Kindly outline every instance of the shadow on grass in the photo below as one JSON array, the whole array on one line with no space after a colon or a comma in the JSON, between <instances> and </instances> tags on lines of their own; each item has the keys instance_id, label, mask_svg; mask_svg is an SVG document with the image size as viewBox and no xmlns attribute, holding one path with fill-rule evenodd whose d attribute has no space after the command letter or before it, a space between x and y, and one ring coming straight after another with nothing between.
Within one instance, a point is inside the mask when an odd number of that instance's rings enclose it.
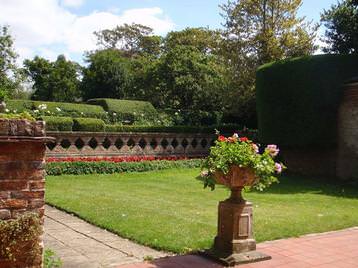
<instances>
[{"instance_id":1,"label":"shadow on grass","mask_svg":"<svg viewBox=\"0 0 358 268\"><path fill-rule=\"evenodd\" d=\"M327 195L339 197L358 199L358 187L357 183L349 182L343 182L336 179L310 176L290 175L284 175L280 177L280 184L275 184L268 188L264 193L283 194L309 193Z\"/></svg>"}]
</instances>

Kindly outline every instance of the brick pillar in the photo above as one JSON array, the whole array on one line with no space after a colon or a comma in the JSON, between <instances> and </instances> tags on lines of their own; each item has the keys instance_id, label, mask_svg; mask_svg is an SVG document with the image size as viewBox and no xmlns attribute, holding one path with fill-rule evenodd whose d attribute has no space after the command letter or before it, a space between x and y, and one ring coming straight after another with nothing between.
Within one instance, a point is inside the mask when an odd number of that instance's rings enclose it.
<instances>
[{"instance_id":1,"label":"brick pillar","mask_svg":"<svg viewBox=\"0 0 358 268\"><path fill-rule=\"evenodd\" d=\"M338 147L337 170L336 168L337 177L343 180L353 179L358 180L358 167L357 163L358 159L358 77L347 82L343 87L344 91L343 98L339 108L338 117Z\"/></svg>"},{"instance_id":2,"label":"brick pillar","mask_svg":"<svg viewBox=\"0 0 358 268\"><path fill-rule=\"evenodd\" d=\"M11 220L27 212L35 212L40 218L42 224L44 213L45 176L44 165L46 140L43 122L32 122L25 120L12 120L0 119L0 220ZM42 267L42 252L35 258L28 258L25 252L21 252L21 256L15 256L18 262L11 262L0 259L0 268L17 267ZM42 246L42 238L38 236L38 241ZM19 247L26 249L26 245L19 245Z\"/></svg>"}]
</instances>

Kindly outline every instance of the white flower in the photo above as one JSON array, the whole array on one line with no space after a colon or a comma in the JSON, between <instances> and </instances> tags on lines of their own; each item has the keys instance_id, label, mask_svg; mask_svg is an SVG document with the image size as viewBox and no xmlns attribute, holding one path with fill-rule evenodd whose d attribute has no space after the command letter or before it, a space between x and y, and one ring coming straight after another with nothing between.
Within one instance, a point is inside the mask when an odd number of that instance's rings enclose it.
<instances>
[{"instance_id":1,"label":"white flower","mask_svg":"<svg viewBox=\"0 0 358 268\"><path fill-rule=\"evenodd\" d=\"M81 111L81 115L84 115L83 111L82 113Z\"/></svg>"},{"instance_id":2,"label":"white flower","mask_svg":"<svg viewBox=\"0 0 358 268\"><path fill-rule=\"evenodd\" d=\"M61 109L58 107L56 107L56 110L59 112L61 112Z\"/></svg>"},{"instance_id":3,"label":"white flower","mask_svg":"<svg viewBox=\"0 0 358 268\"><path fill-rule=\"evenodd\" d=\"M136 112L133 112L134 115L136 115Z\"/></svg>"},{"instance_id":4,"label":"white flower","mask_svg":"<svg viewBox=\"0 0 358 268\"><path fill-rule=\"evenodd\" d=\"M234 133L232 137L238 139L239 137L240 136L236 133Z\"/></svg>"},{"instance_id":5,"label":"white flower","mask_svg":"<svg viewBox=\"0 0 358 268\"><path fill-rule=\"evenodd\" d=\"M35 111L34 109L34 113L38 113L40 111L36 109Z\"/></svg>"},{"instance_id":6,"label":"white flower","mask_svg":"<svg viewBox=\"0 0 358 268\"><path fill-rule=\"evenodd\" d=\"M179 113L177 112L175 112L176 117Z\"/></svg>"},{"instance_id":7,"label":"white flower","mask_svg":"<svg viewBox=\"0 0 358 268\"><path fill-rule=\"evenodd\" d=\"M141 116L144 117L144 114L142 112Z\"/></svg>"},{"instance_id":8,"label":"white flower","mask_svg":"<svg viewBox=\"0 0 358 268\"><path fill-rule=\"evenodd\" d=\"M46 110L47 109L47 105L45 104L41 104L37 107L41 110Z\"/></svg>"},{"instance_id":9,"label":"white flower","mask_svg":"<svg viewBox=\"0 0 358 268\"><path fill-rule=\"evenodd\" d=\"M113 116L117 116L117 114L115 113L113 113Z\"/></svg>"},{"instance_id":10,"label":"white flower","mask_svg":"<svg viewBox=\"0 0 358 268\"><path fill-rule=\"evenodd\" d=\"M7 113L11 111L9 109L5 109L6 114Z\"/></svg>"},{"instance_id":11,"label":"white flower","mask_svg":"<svg viewBox=\"0 0 358 268\"><path fill-rule=\"evenodd\" d=\"M14 111L13 109L13 113L17 113L17 112L16 108Z\"/></svg>"}]
</instances>

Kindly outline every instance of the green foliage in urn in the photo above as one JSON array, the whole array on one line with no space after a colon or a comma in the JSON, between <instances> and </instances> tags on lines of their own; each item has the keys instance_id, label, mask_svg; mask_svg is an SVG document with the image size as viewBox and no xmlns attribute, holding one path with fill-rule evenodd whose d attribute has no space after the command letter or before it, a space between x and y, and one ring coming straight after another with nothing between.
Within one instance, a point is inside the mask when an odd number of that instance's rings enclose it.
<instances>
[{"instance_id":1,"label":"green foliage in urn","mask_svg":"<svg viewBox=\"0 0 358 268\"><path fill-rule=\"evenodd\" d=\"M15 114L11 113L0 113L0 119L26 119L30 121L35 121L35 118L31 116L31 114L27 112L24 112Z\"/></svg>"},{"instance_id":2,"label":"green foliage in urn","mask_svg":"<svg viewBox=\"0 0 358 268\"><path fill-rule=\"evenodd\" d=\"M254 143L246 137L239 137L237 133L232 136L227 138L223 136L219 136L213 147L211 147L209 155L204 163L201 175L200 176L204 181L204 187L209 187L213 190L215 187L215 173L220 172L224 174L228 174L232 166L237 166L241 168L248 168L254 171L256 179L253 187L258 190L262 190L278 180L275 174L280 174L285 167L282 163L278 163L274 161L274 157L276 157L279 151L276 145L268 145L260 154L260 149L258 145Z\"/></svg>"},{"instance_id":3,"label":"green foliage in urn","mask_svg":"<svg viewBox=\"0 0 358 268\"><path fill-rule=\"evenodd\" d=\"M42 249L39 243L39 237L42 233L42 230L40 220L37 214L31 213L27 213L15 219L3 221L4 220L0 220L0 259L14 262L19 261L21 262L24 257L24 249L27 252L26 257L26 262L33 261L34 263L37 262L38 256L41 256L41 251Z\"/></svg>"}]
</instances>

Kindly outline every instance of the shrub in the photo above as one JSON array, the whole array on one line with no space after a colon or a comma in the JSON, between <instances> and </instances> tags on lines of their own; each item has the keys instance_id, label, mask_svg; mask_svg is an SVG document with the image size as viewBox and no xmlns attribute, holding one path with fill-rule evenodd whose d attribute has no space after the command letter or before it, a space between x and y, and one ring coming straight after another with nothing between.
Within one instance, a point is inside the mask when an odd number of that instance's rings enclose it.
<instances>
[{"instance_id":1,"label":"shrub","mask_svg":"<svg viewBox=\"0 0 358 268\"><path fill-rule=\"evenodd\" d=\"M56 256L55 252L49 249L46 249L44 253L44 268L59 268L62 266L62 262L60 258Z\"/></svg>"},{"instance_id":2,"label":"shrub","mask_svg":"<svg viewBox=\"0 0 358 268\"><path fill-rule=\"evenodd\" d=\"M51 131L72 131L73 121L74 120L70 117L66 117L48 116L44 116L43 115L42 120L46 122L46 130Z\"/></svg>"},{"instance_id":3,"label":"shrub","mask_svg":"<svg viewBox=\"0 0 358 268\"><path fill-rule=\"evenodd\" d=\"M93 174L109 174L125 172L143 172L147 171L167 169L176 168L196 168L200 167L202 163L202 159L191 159L189 160L167 161L168 160L152 161L130 162L117 162L119 163L102 161L103 162L52 162L46 164L46 173L49 175L59 175L68 174L72 175Z\"/></svg>"},{"instance_id":4,"label":"shrub","mask_svg":"<svg viewBox=\"0 0 358 268\"><path fill-rule=\"evenodd\" d=\"M150 102L131 100L106 99L105 99L92 99L87 101L87 103L102 106L104 110L108 112L113 115L114 114L117 120L114 121L130 124L134 123L135 121L146 122L150 123L158 117L158 113L154 107Z\"/></svg>"},{"instance_id":5,"label":"shrub","mask_svg":"<svg viewBox=\"0 0 358 268\"><path fill-rule=\"evenodd\" d=\"M20 112L27 111L31 111L33 107L33 101L29 100L8 100L6 101L7 109L9 109L12 113L13 111Z\"/></svg>"},{"instance_id":6,"label":"shrub","mask_svg":"<svg viewBox=\"0 0 358 268\"><path fill-rule=\"evenodd\" d=\"M235 132L240 132L241 126L239 125L233 125L211 126L206 127L184 126L168 126L170 127L162 126L137 126L115 125L106 125L106 132L147 132L154 133L152 132L163 133L201 133L214 134L217 129L220 133L231 134Z\"/></svg>"},{"instance_id":7,"label":"shrub","mask_svg":"<svg viewBox=\"0 0 358 268\"><path fill-rule=\"evenodd\" d=\"M5 103L7 103L7 108L11 111L15 110L18 112L39 110L39 106L42 104L46 104L46 112L48 111L49 115L54 114L58 116L81 117L106 118L106 114L101 106L85 104L68 103L58 102L49 102L26 100L9 100Z\"/></svg>"},{"instance_id":8,"label":"shrub","mask_svg":"<svg viewBox=\"0 0 358 268\"><path fill-rule=\"evenodd\" d=\"M336 141L337 110L341 100L342 92L342 84L348 79L358 75L358 55L319 55L291 59L263 65L258 69L256 83L259 138L262 143L275 143L281 146L328 146L335 145Z\"/></svg>"},{"instance_id":9,"label":"shrub","mask_svg":"<svg viewBox=\"0 0 358 268\"><path fill-rule=\"evenodd\" d=\"M86 117L103 118L107 117L102 107L101 106L84 104L71 103L57 102L50 102L34 101L33 104L33 109L37 109L39 105L44 104L46 104L47 108L49 111L57 114L60 113L61 115L73 117ZM58 109L59 107L60 111Z\"/></svg>"},{"instance_id":10,"label":"shrub","mask_svg":"<svg viewBox=\"0 0 358 268\"><path fill-rule=\"evenodd\" d=\"M94 118L74 118L73 121L73 131L78 131L97 132L104 132L105 128L105 124L103 120Z\"/></svg>"},{"instance_id":11,"label":"shrub","mask_svg":"<svg viewBox=\"0 0 358 268\"><path fill-rule=\"evenodd\" d=\"M41 251L42 249L39 243L39 237L42 233L40 219L37 214L31 213L27 213L22 215L15 219L7 220L0 220L0 260L5 260L13 262L24 263L28 263L32 262L34 265L39 262L38 256L41 256ZM25 251L28 254L24 254Z\"/></svg>"}]
</instances>

